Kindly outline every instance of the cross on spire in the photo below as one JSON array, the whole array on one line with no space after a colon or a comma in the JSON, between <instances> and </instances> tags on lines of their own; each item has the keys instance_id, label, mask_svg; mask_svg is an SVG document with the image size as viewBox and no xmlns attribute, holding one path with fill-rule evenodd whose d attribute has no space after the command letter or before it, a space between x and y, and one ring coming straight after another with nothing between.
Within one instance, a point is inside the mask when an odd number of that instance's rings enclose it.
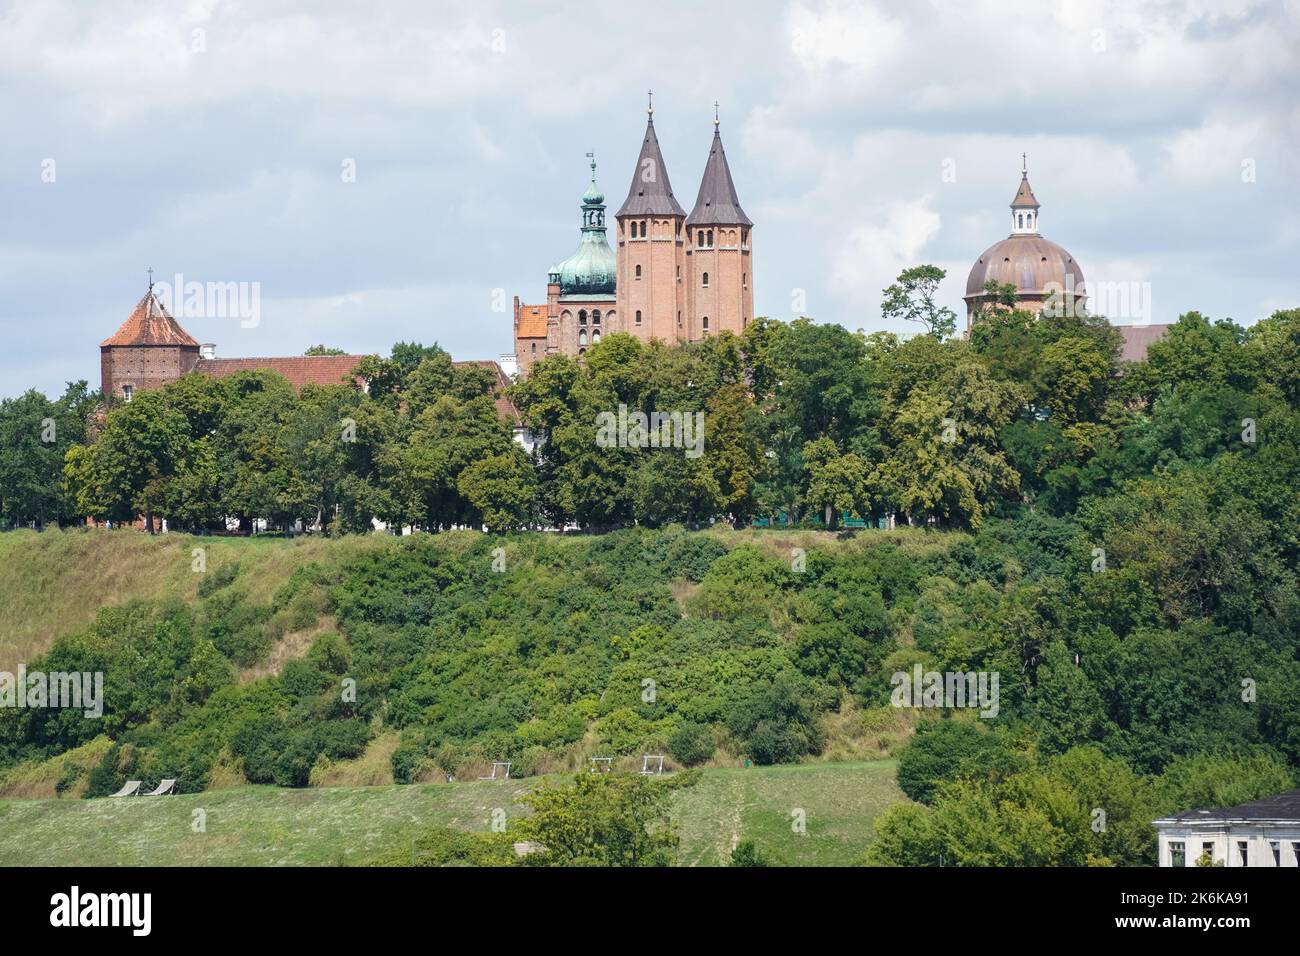
<instances>
[{"instance_id":1,"label":"cross on spire","mask_svg":"<svg viewBox=\"0 0 1300 956\"><path fill-rule=\"evenodd\" d=\"M149 278L148 286L150 291L151 291L154 285L153 278L153 270L151 266L147 270Z\"/></svg>"},{"instance_id":2,"label":"cross on spire","mask_svg":"<svg viewBox=\"0 0 1300 956\"><path fill-rule=\"evenodd\" d=\"M595 177L596 163L594 159L594 151L589 151L584 155L591 160L590 164L593 182Z\"/></svg>"},{"instance_id":3,"label":"cross on spire","mask_svg":"<svg viewBox=\"0 0 1300 956\"><path fill-rule=\"evenodd\" d=\"M714 122L715 126L715 129L719 127L720 123L719 112L719 103L715 100L714 106L715 108L715 118Z\"/></svg>"},{"instance_id":4,"label":"cross on spire","mask_svg":"<svg viewBox=\"0 0 1300 956\"><path fill-rule=\"evenodd\" d=\"M648 101L648 105L647 110L648 114L652 119L653 113L653 93L652 89L647 91Z\"/></svg>"},{"instance_id":5,"label":"cross on spire","mask_svg":"<svg viewBox=\"0 0 1300 956\"><path fill-rule=\"evenodd\" d=\"M1027 175L1027 154L1022 151L1022 175Z\"/></svg>"}]
</instances>

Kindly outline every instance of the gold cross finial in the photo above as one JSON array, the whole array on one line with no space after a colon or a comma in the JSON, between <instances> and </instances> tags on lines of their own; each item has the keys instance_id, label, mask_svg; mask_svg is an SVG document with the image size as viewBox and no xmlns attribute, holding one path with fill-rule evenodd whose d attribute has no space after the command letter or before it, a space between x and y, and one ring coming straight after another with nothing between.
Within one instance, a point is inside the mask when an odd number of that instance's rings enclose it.
<instances>
[{"instance_id":1,"label":"gold cross finial","mask_svg":"<svg viewBox=\"0 0 1300 956\"><path fill-rule=\"evenodd\" d=\"M715 108L715 129L719 127L720 123L719 112L719 103L715 100L714 106Z\"/></svg>"},{"instance_id":2,"label":"gold cross finial","mask_svg":"<svg viewBox=\"0 0 1300 956\"><path fill-rule=\"evenodd\" d=\"M648 114L652 119L653 113L653 91L648 89L647 93L648 97L648 105L647 110Z\"/></svg>"}]
</instances>

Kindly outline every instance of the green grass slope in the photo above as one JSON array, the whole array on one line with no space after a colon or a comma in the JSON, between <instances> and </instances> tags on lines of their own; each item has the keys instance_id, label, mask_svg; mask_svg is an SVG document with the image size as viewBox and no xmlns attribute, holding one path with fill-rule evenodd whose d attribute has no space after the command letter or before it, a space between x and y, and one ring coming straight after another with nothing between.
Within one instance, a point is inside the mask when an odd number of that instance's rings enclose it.
<instances>
[{"instance_id":1,"label":"green grass slope","mask_svg":"<svg viewBox=\"0 0 1300 956\"><path fill-rule=\"evenodd\" d=\"M74 800L0 800L0 831L23 834L23 840L0 843L0 866L43 865L166 865L265 866L360 864L408 844L424 828L441 824L469 831L488 831L494 809L504 809L509 818L527 811L517 800L543 778L430 785L288 789L247 787L162 798ZM781 862L798 865L850 864L860 858L870 840L876 815L904 798L894 783L894 761L872 762L706 770L700 783L675 793L674 817L681 833L680 862L685 865L724 865L735 842L751 838ZM806 835L791 831L791 812L797 807L806 811ZM204 810L206 832L194 832L195 811Z\"/></svg>"},{"instance_id":2,"label":"green grass slope","mask_svg":"<svg viewBox=\"0 0 1300 956\"><path fill-rule=\"evenodd\" d=\"M0 671L16 672L17 666L45 653L57 637L87 626L101 608L122 604L134 599L155 600L172 597L193 603L202 576L193 570L193 548L205 548L207 569L212 572L228 563L239 563L250 601L265 604L298 568L312 562L334 563L364 549L392 547L397 539L382 535L328 539L306 536L295 539L265 537L234 538L172 534L152 536L132 530L54 529L38 532L24 530L0 533Z\"/></svg>"}]
</instances>

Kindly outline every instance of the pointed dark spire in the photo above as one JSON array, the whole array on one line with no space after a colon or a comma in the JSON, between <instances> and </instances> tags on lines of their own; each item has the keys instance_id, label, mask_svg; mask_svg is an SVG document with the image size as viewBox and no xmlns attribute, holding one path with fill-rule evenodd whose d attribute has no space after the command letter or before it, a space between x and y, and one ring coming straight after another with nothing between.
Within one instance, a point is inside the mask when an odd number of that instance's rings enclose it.
<instances>
[{"instance_id":1,"label":"pointed dark spire","mask_svg":"<svg viewBox=\"0 0 1300 956\"><path fill-rule=\"evenodd\" d=\"M684 211L675 199L653 125L653 107L648 107L649 114L644 141L638 158L628 196L616 216L666 215L685 216Z\"/></svg>"},{"instance_id":2,"label":"pointed dark spire","mask_svg":"<svg viewBox=\"0 0 1300 956\"><path fill-rule=\"evenodd\" d=\"M1034 195L1027 178L1027 155L1022 152L1022 178L1016 194L1011 205L1011 209L1024 208L1039 208L1039 204Z\"/></svg>"},{"instance_id":3,"label":"pointed dark spire","mask_svg":"<svg viewBox=\"0 0 1300 956\"><path fill-rule=\"evenodd\" d=\"M686 220L687 225L699 224L710 225L733 225L752 226L752 222L741 208L722 144L715 103L715 131L696 203Z\"/></svg>"}]
</instances>

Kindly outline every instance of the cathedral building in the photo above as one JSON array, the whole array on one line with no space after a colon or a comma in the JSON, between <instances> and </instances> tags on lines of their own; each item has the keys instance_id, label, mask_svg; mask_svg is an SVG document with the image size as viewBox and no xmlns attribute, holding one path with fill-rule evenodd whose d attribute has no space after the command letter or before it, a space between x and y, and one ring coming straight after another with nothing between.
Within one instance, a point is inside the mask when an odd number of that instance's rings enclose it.
<instances>
[{"instance_id":1,"label":"cathedral building","mask_svg":"<svg viewBox=\"0 0 1300 956\"><path fill-rule=\"evenodd\" d=\"M1022 177L1011 205L1011 233L980 255L969 272L964 300L967 306L967 325L965 335L969 337L972 325L989 298L984 287L991 281L1014 287L1018 306L1037 314L1052 296L1081 313L1087 310L1087 288L1082 270L1072 255L1061 246L1043 237L1039 232L1040 206L1028 181L1026 168L1022 161ZM1171 325L1147 323L1115 325L1123 339L1120 361L1142 361L1149 345L1163 337Z\"/></svg>"},{"instance_id":2,"label":"cathedral building","mask_svg":"<svg viewBox=\"0 0 1300 956\"><path fill-rule=\"evenodd\" d=\"M594 160L590 185L581 200L582 220L578 250L549 271L546 305L528 305L514 299L514 334L518 372L525 376L535 361L556 352L579 357L604 334L625 331L645 341L656 338L668 343L693 342L724 329L740 333L753 315L751 240L753 224L741 207L722 144L718 117L696 200L689 216L675 197L655 131L652 107L627 197L616 214L615 247L610 247L605 225L605 196L596 184Z\"/></svg>"},{"instance_id":3,"label":"cathedral building","mask_svg":"<svg viewBox=\"0 0 1300 956\"><path fill-rule=\"evenodd\" d=\"M1030 311L1038 312L1050 296L1057 292L1072 296L1077 307L1085 307L1084 277L1081 269L1071 254L1062 247L1042 236L1038 231L1040 206L1027 179L1027 169L1022 167L1022 177L1011 206L1011 233L981 254L969 273L964 301L967 305L967 335L974 318L987 300L985 285L990 281L1015 286L1018 303Z\"/></svg>"}]
</instances>

